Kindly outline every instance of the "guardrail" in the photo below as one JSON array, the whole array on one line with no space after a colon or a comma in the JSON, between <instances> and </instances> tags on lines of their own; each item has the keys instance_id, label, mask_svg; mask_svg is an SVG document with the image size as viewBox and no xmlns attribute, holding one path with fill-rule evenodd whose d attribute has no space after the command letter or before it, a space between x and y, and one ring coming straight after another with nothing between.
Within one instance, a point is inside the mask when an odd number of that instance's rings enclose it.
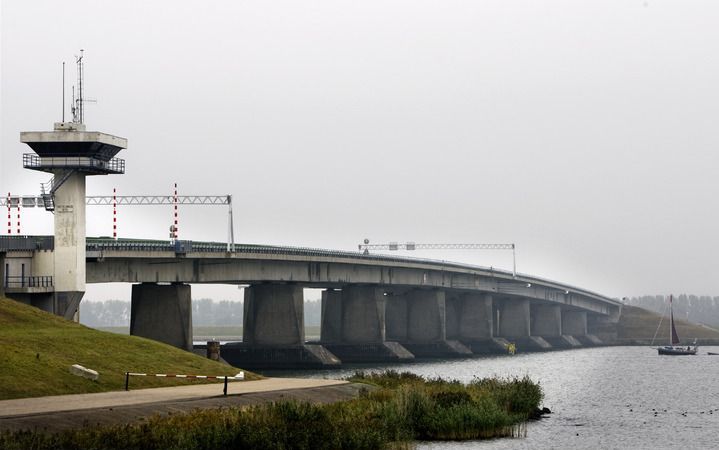
<instances>
[{"instance_id":1,"label":"guardrail","mask_svg":"<svg viewBox=\"0 0 719 450\"><path fill-rule=\"evenodd\" d=\"M39 170L57 168L71 168L95 170L105 172L122 174L125 170L125 161L120 158L112 158L109 160L104 160L92 157L75 156L52 156L42 157L33 153L23 154L23 168Z\"/></svg>"},{"instance_id":2,"label":"guardrail","mask_svg":"<svg viewBox=\"0 0 719 450\"><path fill-rule=\"evenodd\" d=\"M223 395L227 396L227 386L229 380L235 381L236 380L244 380L244 372L240 372L234 376L216 376L194 375L165 374L155 374L141 373L125 372L125 390L129 392L129 382L130 376L144 376L164 378L173 378L196 379L213 379L224 380Z\"/></svg>"},{"instance_id":3,"label":"guardrail","mask_svg":"<svg viewBox=\"0 0 719 450\"><path fill-rule=\"evenodd\" d=\"M53 276L12 276L6 275L5 278L5 284L4 282L6 288L41 287L53 287Z\"/></svg>"},{"instance_id":4,"label":"guardrail","mask_svg":"<svg viewBox=\"0 0 719 450\"><path fill-rule=\"evenodd\" d=\"M42 250L54 250L54 236L35 236L25 235L23 236L0 236L0 251L22 251L29 250L27 251Z\"/></svg>"}]
</instances>

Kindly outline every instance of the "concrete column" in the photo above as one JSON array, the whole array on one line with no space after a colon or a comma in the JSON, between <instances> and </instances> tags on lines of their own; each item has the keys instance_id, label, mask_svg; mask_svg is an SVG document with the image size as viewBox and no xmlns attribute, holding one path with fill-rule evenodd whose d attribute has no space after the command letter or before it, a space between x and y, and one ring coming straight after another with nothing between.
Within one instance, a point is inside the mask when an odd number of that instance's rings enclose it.
<instances>
[{"instance_id":1,"label":"concrete column","mask_svg":"<svg viewBox=\"0 0 719 450\"><path fill-rule=\"evenodd\" d=\"M149 283L132 285L130 334L163 342L185 350L191 351L193 347L192 333L191 300L191 286L184 284L161 285Z\"/></svg>"},{"instance_id":2,"label":"concrete column","mask_svg":"<svg viewBox=\"0 0 719 450\"><path fill-rule=\"evenodd\" d=\"M445 292L445 316L446 338L452 340L460 339L460 320L464 303L464 299L461 294Z\"/></svg>"},{"instance_id":3,"label":"concrete column","mask_svg":"<svg viewBox=\"0 0 719 450\"><path fill-rule=\"evenodd\" d=\"M337 343L341 342L342 336L342 291L329 289L322 292L321 307L321 342L326 343Z\"/></svg>"},{"instance_id":4,"label":"concrete column","mask_svg":"<svg viewBox=\"0 0 719 450\"><path fill-rule=\"evenodd\" d=\"M379 343L385 341L385 297L382 289L370 286L349 286L342 290L342 341L348 343Z\"/></svg>"},{"instance_id":5,"label":"concrete column","mask_svg":"<svg viewBox=\"0 0 719 450\"><path fill-rule=\"evenodd\" d=\"M531 309L531 333L533 336L550 337L557 337L562 335L562 318L561 307L558 305L534 305Z\"/></svg>"},{"instance_id":6,"label":"concrete column","mask_svg":"<svg viewBox=\"0 0 719 450\"><path fill-rule=\"evenodd\" d=\"M613 342L617 340L618 334L617 325L618 317L608 316L597 314L587 314L587 331L588 335L592 335L602 342Z\"/></svg>"},{"instance_id":7,"label":"concrete column","mask_svg":"<svg viewBox=\"0 0 719 450\"><path fill-rule=\"evenodd\" d=\"M245 288L244 311L243 342L247 344L272 346L303 345L305 340L303 311L303 291L301 287L289 284L259 284Z\"/></svg>"},{"instance_id":8,"label":"concrete column","mask_svg":"<svg viewBox=\"0 0 719 450\"><path fill-rule=\"evenodd\" d=\"M54 285L56 293L56 309L55 313L69 319L75 314L79 301L85 290L86 272L86 240L85 203L86 181L85 173L73 173L56 191L54 197L55 204L54 225L55 239L53 256L54 260ZM54 174L56 178L61 178L65 171L60 171ZM67 308L73 309L68 312Z\"/></svg>"},{"instance_id":9,"label":"concrete column","mask_svg":"<svg viewBox=\"0 0 719 450\"><path fill-rule=\"evenodd\" d=\"M370 286L353 285L344 287L342 291L326 291L323 295L323 319L322 342L325 347L344 362L376 362L406 360L414 359L414 355L397 342L387 342L387 325L386 306L389 301L382 288ZM405 319L400 321L406 327L406 313Z\"/></svg>"},{"instance_id":10,"label":"concrete column","mask_svg":"<svg viewBox=\"0 0 719 450\"><path fill-rule=\"evenodd\" d=\"M562 316L562 330L565 335L578 336L583 336L587 334L587 314L585 311L569 310L564 309L561 314Z\"/></svg>"},{"instance_id":11,"label":"concrete column","mask_svg":"<svg viewBox=\"0 0 719 450\"><path fill-rule=\"evenodd\" d=\"M518 338L530 336L530 304L528 299L504 299L499 303L500 313L500 317L499 330L500 336L510 338Z\"/></svg>"},{"instance_id":12,"label":"concrete column","mask_svg":"<svg viewBox=\"0 0 719 450\"><path fill-rule=\"evenodd\" d=\"M485 339L493 337L493 302L491 294L480 294L471 293L462 295L461 311L459 315L459 339L468 341Z\"/></svg>"},{"instance_id":13,"label":"concrete column","mask_svg":"<svg viewBox=\"0 0 719 450\"><path fill-rule=\"evenodd\" d=\"M409 341L418 342L433 342L446 340L446 327L445 292L437 290L414 290L407 294L408 325L407 336Z\"/></svg>"},{"instance_id":14,"label":"concrete column","mask_svg":"<svg viewBox=\"0 0 719 450\"><path fill-rule=\"evenodd\" d=\"M408 317L407 306L407 299L405 295L391 295L386 298L385 314L386 320L386 339L389 341L398 341L403 342L407 340Z\"/></svg>"}]
</instances>

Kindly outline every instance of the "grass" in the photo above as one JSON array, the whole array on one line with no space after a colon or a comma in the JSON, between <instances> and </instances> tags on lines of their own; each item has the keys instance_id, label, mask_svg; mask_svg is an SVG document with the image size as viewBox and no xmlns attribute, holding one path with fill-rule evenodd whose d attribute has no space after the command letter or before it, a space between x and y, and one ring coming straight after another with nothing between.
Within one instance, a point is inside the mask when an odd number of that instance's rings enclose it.
<instances>
[{"instance_id":1,"label":"grass","mask_svg":"<svg viewBox=\"0 0 719 450\"><path fill-rule=\"evenodd\" d=\"M206 326L200 325L198 326L193 326L193 334L196 340L202 340L198 338L213 338L222 340L229 339L241 339L243 335L243 326ZM129 334L129 326L116 326L112 327L98 327L98 329L119 334ZM305 335L309 338L314 337L318 338L320 335L320 326L305 326Z\"/></svg>"},{"instance_id":2,"label":"grass","mask_svg":"<svg viewBox=\"0 0 719 450\"><path fill-rule=\"evenodd\" d=\"M155 341L138 337L126 336L95 330L9 299L0 298L0 399L110 391L124 389L124 372L129 371L149 373L179 373L209 375L234 375L240 370ZM157 379L149 377L135 377L132 381L133 388L159 387L195 383L179 379ZM99 372L101 378L96 382L69 374L69 367L73 364L79 364ZM249 379L259 377L245 371Z\"/></svg>"},{"instance_id":3,"label":"grass","mask_svg":"<svg viewBox=\"0 0 719 450\"><path fill-rule=\"evenodd\" d=\"M656 345L663 344L668 340L669 319L665 316L657 333L657 328L662 320L662 316L654 312L641 308L626 305L622 307L621 316L617 325L618 340L651 340L656 333ZM719 330L707 326L690 323L683 320L675 320L675 326L682 342L687 343L691 342L695 339L708 339L719 340Z\"/></svg>"},{"instance_id":4,"label":"grass","mask_svg":"<svg viewBox=\"0 0 719 450\"><path fill-rule=\"evenodd\" d=\"M333 404L318 405L302 402L283 402L260 405L242 409L232 408L199 411L167 417L154 417L144 424L102 428L88 428L51 435L36 431L0 434L0 448L15 449L102 449L106 448L123 449L141 448L148 449L372 449L409 447L409 443L416 440L459 440L517 436L525 432L522 424L537 409L542 398L541 387L527 379L477 379L467 385L458 382L435 379L426 380L414 374L390 372L379 374L358 373L349 380L375 385L376 389L366 389L357 399Z\"/></svg>"}]
</instances>

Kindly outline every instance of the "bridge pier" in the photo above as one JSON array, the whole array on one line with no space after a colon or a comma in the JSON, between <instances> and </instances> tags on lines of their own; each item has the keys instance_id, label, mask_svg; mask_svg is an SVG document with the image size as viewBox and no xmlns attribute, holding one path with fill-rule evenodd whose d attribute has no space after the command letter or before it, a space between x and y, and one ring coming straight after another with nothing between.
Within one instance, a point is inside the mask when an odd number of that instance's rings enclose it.
<instances>
[{"instance_id":1,"label":"bridge pier","mask_svg":"<svg viewBox=\"0 0 719 450\"><path fill-rule=\"evenodd\" d=\"M541 337L532 335L531 330L531 315L530 300L526 298L504 298L498 303L499 315L499 335L504 338L515 343L518 350L548 350L552 348L550 344Z\"/></svg>"},{"instance_id":2,"label":"bridge pier","mask_svg":"<svg viewBox=\"0 0 719 450\"><path fill-rule=\"evenodd\" d=\"M570 335L563 334L562 321L562 310L560 305L542 304L538 304L531 307L531 332L533 336L537 336L542 338L556 348L572 348L581 346L580 342Z\"/></svg>"},{"instance_id":3,"label":"bridge pier","mask_svg":"<svg viewBox=\"0 0 719 450\"><path fill-rule=\"evenodd\" d=\"M193 350L191 304L191 285L183 284L162 285L151 283L144 283L132 285L130 334L162 342L189 351Z\"/></svg>"},{"instance_id":4,"label":"bridge pier","mask_svg":"<svg viewBox=\"0 0 719 450\"><path fill-rule=\"evenodd\" d=\"M401 343L416 356L427 357L465 356L473 354L470 349L458 341L447 338L446 295L445 291L436 289L427 290L418 289L406 292L406 340Z\"/></svg>"},{"instance_id":5,"label":"bridge pier","mask_svg":"<svg viewBox=\"0 0 719 450\"><path fill-rule=\"evenodd\" d=\"M459 293L446 296L447 338L451 340L458 340L476 354L505 353L508 342L504 339L495 337L493 331L493 300L491 294L473 293Z\"/></svg>"},{"instance_id":6,"label":"bridge pier","mask_svg":"<svg viewBox=\"0 0 719 450\"><path fill-rule=\"evenodd\" d=\"M587 329L587 315L586 311L566 309L562 311L562 327L565 334L572 336L584 345L601 345L602 343L599 339L592 335L588 334Z\"/></svg>"},{"instance_id":7,"label":"bridge pier","mask_svg":"<svg viewBox=\"0 0 719 450\"><path fill-rule=\"evenodd\" d=\"M619 312L614 316L608 316L597 314L587 314L587 330L588 336L595 338L595 345L602 345L608 342L614 342L618 339L617 328L617 323L619 319Z\"/></svg>"},{"instance_id":8,"label":"bridge pier","mask_svg":"<svg viewBox=\"0 0 719 450\"><path fill-rule=\"evenodd\" d=\"M348 286L341 291L331 290L324 291L322 297L322 323L321 340L323 345L344 362L358 362L410 360L415 357L397 342L386 342L386 318L385 314L386 300L383 289L371 286Z\"/></svg>"},{"instance_id":9,"label":"bridge pier","mask_svg":"<svg viewBox=\"0 0 719 450\"><path fill-rule=\"evenodd\" d=\"M243 328L243 342L236 344L226 344L222 349L223 358L233 365L250 368L320 368L336 366L340 363L338 358L320 345L305 344L303 292L302 287L294 284L256 284L245 288Z\"/></svg>"},{"instance_id":10,"label":"bridge pier","mask_svg":"<svg viewBox=\"0 0 719 450\"><path fill-rule=\"evenodd\" d=\"M342 340L342 291L334 289L327 289L322 292L321 303L321 318L320 341L327 344L332 343L340 343Z\"/></svg>"},{"instance_id":11,"label":"bridge pier","mask_svg":"<svg viewBox=\"0 0 719 450\"><path fill-rule=\"evenodd\" d=\"M407 312L407 296L399 294L387 295L385 311L386 323L386 338L391 341L406 342L407 338L408 317Z\"/></svg>"}]
</instances>

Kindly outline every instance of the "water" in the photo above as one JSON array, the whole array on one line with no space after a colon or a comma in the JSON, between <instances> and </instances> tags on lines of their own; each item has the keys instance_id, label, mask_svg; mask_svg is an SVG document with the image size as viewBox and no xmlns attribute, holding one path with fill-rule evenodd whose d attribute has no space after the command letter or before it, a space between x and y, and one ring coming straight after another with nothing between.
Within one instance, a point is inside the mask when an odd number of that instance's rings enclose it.
<instances>
[{"instance_id":1,"label":"water","mask_svg":"<svg viewBox=\"0 0 719 450\"><path fill-rule=\"evenodd\" d=\"M460 379L466 382L478 377L527 375L541 384L545 398L542 404L554 412L546 418L528 425L526 437L485 441L420 443L420 449L458 449L481 448L491 449L544 448L638 448L718 448L719 441L719 356L708 356L706 351L719 352L719 347L702 347L698 356L658 356L656 351L647 347L604 347L598 348L455 360L443 360L406 364L362 365L328 371L273 372L267 375L330 378L349 376L357 369L372 370L393 369L413 372L424 376Z\"/></svg>"}]
</instances>

